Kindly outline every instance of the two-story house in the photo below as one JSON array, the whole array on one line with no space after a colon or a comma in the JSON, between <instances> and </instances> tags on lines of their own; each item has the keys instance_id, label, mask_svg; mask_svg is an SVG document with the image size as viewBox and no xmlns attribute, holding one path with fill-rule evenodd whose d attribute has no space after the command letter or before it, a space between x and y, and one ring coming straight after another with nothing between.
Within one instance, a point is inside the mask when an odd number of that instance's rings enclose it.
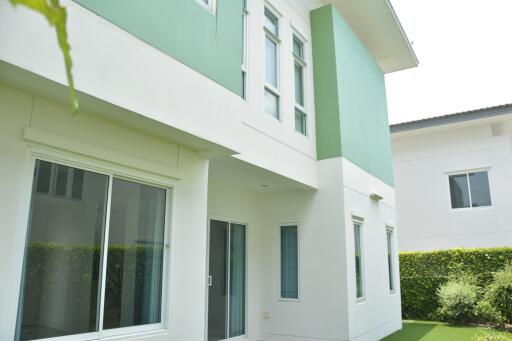
<instances>
[{"instance_id":1,"label":"two-story house","mask_svg":"<svg viewBox=\"0 0 512 341\"><path fill-rule=\"evenodd\" d=\"M35 12L0 0L0 289L0 340L207 340L377 340L401 327L400 291L397 262L395 205L384 74L417 66L416 58L388 0L153 0L61 0L68 12L68 29L80 110L71 114L64 67L53 29Z\"/></svg>"}]
</instances>

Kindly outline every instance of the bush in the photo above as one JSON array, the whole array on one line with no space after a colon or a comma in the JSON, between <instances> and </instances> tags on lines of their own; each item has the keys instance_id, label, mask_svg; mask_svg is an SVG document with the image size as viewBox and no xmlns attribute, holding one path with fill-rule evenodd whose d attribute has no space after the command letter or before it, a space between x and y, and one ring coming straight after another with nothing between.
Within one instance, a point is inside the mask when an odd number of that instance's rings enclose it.
<instances>
[{"instance_id":1,"label":"bush","mask_svg":"<svg viewBox=\"0 0 512 341\"><path fill-rule=\"evenodd\" d=\"M437 294L440 305L439 313L448 321L459 323L468 322L473 319L475 306L477 301L478 288L475 283L476 281L470 276L460 276L460 277L452 279L444 284L437 290Z\"/></svg>"},{"instance_id":2,"label":"bush","mask_svg":"<svg viewBox=\"0 0 512 341\"><path fill-rule=\"evenodd\" d=\"M508 322L512 322L512 263L509 263L504 269L495 273L493 282L491 283L485 288L484 301L488 305L499 312L504 320Z\"/></svg>"},{"instance_id":3,"label":"bush","mask_svg":"<svg viewBox=\"0 0 512 341\"><path fill-rule=\"evenodd\" d=\"M470 340L475 341L510 341L512 340L512 336L510 337L504 335L498 334L494 334L485 333L478 335L475 336Z\"/></svg>"},{"instance_id":4,"label":"bush","mask_svg":"<svg viewBox=\"0 0 512 341\"><path fill-rule=\"evenodd\" d=\"M499 324L503 323L504 319L502 315L496 308L493 304L486 300L481 300L483 301L478 302L475 309L475 313L477 317L477 320L484 323Z\"/></svg>"},{"instance_id":5,"label":"bush","mask_svg":"<svg viewBox=\"0 0 512 341\"><path fill-rule=\"evenodd\" d=\"M400 271L403 319L425 319L429 320L438 319L439 304L437 299L437 291L440 286L450 280L450 274L464 272L474 276L479 287L485 287L493 281L493 273L503 269L512 259L512 248L474 249L457 249L427 252L405 252L400 254Z\"/></svg>"}]
</instances>

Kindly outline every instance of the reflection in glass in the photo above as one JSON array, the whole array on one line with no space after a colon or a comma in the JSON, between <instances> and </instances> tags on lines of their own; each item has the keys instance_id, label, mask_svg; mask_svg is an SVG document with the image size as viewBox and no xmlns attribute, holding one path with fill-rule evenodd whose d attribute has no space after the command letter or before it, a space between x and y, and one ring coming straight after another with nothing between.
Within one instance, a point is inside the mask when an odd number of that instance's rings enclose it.
<instances>
[{"instance_id":1,"label":"reflection in glass","mask_svg":"<svg viewBox=\"0 0 512 341\"><path fill-rule=\"evenodd\" d=\"M470 207L470 203L468 183L467 174L462 174L458 175L453 175L449 176L450 191L451 197L451 202L452 208L461 208Z\"/></svg>"},{"instance_id":2,"label":"reflection in glass","mask_svg":"<svg viewBox=\"0 0 512 341\"><path fill-rule=\"evenodd\" d=\"M134 326L161 322L161 306L163 267L165 204L166 190L146 185L114 178L113 182L109 232L105 294L104 329Z\"/></svg>"},{"instance_id":3,"label":"reflection in glass","mask_svg":"<svg viewBox=\"0 0 512 341\"><path fill-rule=\"evenodd\" d=\"M27 244L18 315L16 338L22 340L30 340L90 332L98 330L98 318L100 259L102 237L105 221L106 201L108 182L107 176L87 171L82 172L83 189L80 200L72 200L68 198L49 195L52 174L56 174L56 192L65 196L68 173L68 167L37 160L34 181L36 185L32 195Z\"/></svg>"}]
</instances>

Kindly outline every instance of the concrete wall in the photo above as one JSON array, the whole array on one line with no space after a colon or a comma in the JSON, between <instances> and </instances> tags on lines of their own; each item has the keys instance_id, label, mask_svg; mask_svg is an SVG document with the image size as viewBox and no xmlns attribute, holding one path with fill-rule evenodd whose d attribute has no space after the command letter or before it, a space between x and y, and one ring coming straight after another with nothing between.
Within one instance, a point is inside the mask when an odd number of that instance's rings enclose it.
<instances>
[{"instance_id":1,"label":"concrete wall","mask_svg":"<svg viewBox=\"0 0 512 341\"><path fill-rule=\"evenodd\" d=\"M315 77L315 94L317 101L316 113L318 158L323 159L342 156L389 185L393 185L391 154L384 75L370 53L333 5L329 4L311 12Z\"/></svg>"},{"instance_id":2,"label":"concrete wall","mask_svg":"<svg viewBox=\"0 0 512 341\"><path fill-rule=\"evenodd\" d=\"M459 247L491 247L512 245L512 216L510 195L512 188L510 177L512 173L512 122L510 118L500 118L475 121L393 134L393 147L398 216L400 228L399 245L401 251L444 249ZM448 173L475 169L488 168L492 206L466 209L451 209Z\"/></svg>"},{"instance_id":3,"label":"concrete wall","mask_svg":"<svg viewBox=\"0 0 512 341\"><path fill-rule=\"evenodd\" d=\"M401 327L400 296L396 240L394 242L394 271L396 288L394 294L389 291L386 236L386 226L394 227L396 237L396 226L394 190L382 182L348 161L340 158L319 161L319 189L314 191L297 190L279 191L248 191L226 177L209 177L208 216L248 224L248 308L247 331L250 340L288 341L295 340L377 340ZM279 225L292 223L299 224L299 300L281 300L279 292ZM364 219L363 240L364 246L365 302L356 302L355 288L354 247L352 217L353 213ZM380 193L384 198L379 204L368 197L371 191Z\"/></svg>"},{"instance_id":4,"label":"concrete wall","mask_svg":"<svg viewBox=\"0 0 512 341\"><path fill-rule=\"evenodd\" d=\"M6 277L0 284L0 339L10 340L14 330L28 214L33 170L30 152L37 150L54 152L65 160L78 160L87 164L92 163L140 179L157 179L174 185L170 265L171 277L181 279L166 284L170 298L165 304L171 309L166 322L170 329L146 338L144 340L168 340L170 335L176 340L201 339L203 335L205 305L204 279L206 231L205 227L206 213L208 161L183 147L179 150L176 144L110 122L93 115L82 113L74 117L70 115L67 106L15 89L0 82L0 115L2 123L0 127L0 188L0 216L4 217L0 223L0 270ZM136 160L147 167L140 169L134 165ZM56 149L50 145L55 141L60 142ZM89 154L91 150L96 151L94 155Z\"/></svg>"},{"instance_id":5,"label":"concrete wall","mask_svg":"<svg viewBox=\"0 0 512 341\"><path fill-rule=\"evenodd\" d=\"M282 121L277 120L264 112L263 88L264 80L264 60L263 1L249 1L247 75L248 79L246 100L177 60L150 46L122 29L72 1L65 0L63 4L67 6L69 38L72 46L73 72L77 89L94 97L201 138L229 148L239 153L237 158L282 175L311 187L316 187L317 181L315 123L315 116L309 11L321 4L321 0L313 0L299 3L282 0L272 1L272 5L282 16L280 20L281 39L279 60L280 70ZM42 16L20 6L13 8L7 0L0 0L0 60L61 84L67 84L61 56L54 33ZM293 29L305 38L306 70L306 107L309 121L308 137L296 132L294 118L294 83L292 45ZM18 74L11 77L16 81L22 81ZM0 63L0 77L6 66ZM34 82L28 82L27 86L35 86ZM194 5L196 0L186 0ZM43 84L42 90L48 90Z\"/></svg>"}]
</instances>

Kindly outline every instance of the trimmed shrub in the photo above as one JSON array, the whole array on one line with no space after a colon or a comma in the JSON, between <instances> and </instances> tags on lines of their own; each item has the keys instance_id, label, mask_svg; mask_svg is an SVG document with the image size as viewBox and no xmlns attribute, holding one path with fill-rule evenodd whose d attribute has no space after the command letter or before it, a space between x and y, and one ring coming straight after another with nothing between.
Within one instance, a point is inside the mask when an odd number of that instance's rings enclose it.
<instances>
[{"instance_id":1,"label":"trimmed shrub","mask_svg":"<svg viewBox=\"0 0 512 341\"><path fill-rule=\"evenodd\" d=\"M499 312L505 321L512 321L512 263L509 263L503 270L499 271L494 274L494 280L485 288L484 301L485 302Z\"/></svg>"},{"instance_id":2,"label":"trimmed shrub","mask_svg":"<svg viewBox=\"0 0 512 341\"><path fill-rule=\"evenodd\" d=\"M475 312L478 321L485 323L500 324L504 322L504 318L495 306L486 300L481 300L483 301L478 302L475 308Z\"/></svg>"},{"instance_id":3,"label":"trimmed shrub","mask_svg":"<svg viewBox=\"0 0 512 341\"><path fill-rule=\"evenodd\" d=\"M437 294L440 305L439 313L446 320L451 322L460 323L468 322L474 318L474 310L477 300L478 287L475 284L475 280L469 276L459 276L461 277L451 279L440 287L437 291Z\"/></svg>"},{"instance_id":4,"label":"trimmed shrub","mask_svg":"<svg viewBox=\"0 0 512 341\"><path fill-rule=\"evenodd\" d=\"M415 319L432 320L439 319L439 303L437 299L437 291L440 286L448 281L453 273L468 273L474 277L479 287L485 287L493 281L493 273L503 269L512 259L512 248L469 249L457 249L426 252L405 252L400 254L400 271L403 319Z\"/></svg>"}]
</instances>

